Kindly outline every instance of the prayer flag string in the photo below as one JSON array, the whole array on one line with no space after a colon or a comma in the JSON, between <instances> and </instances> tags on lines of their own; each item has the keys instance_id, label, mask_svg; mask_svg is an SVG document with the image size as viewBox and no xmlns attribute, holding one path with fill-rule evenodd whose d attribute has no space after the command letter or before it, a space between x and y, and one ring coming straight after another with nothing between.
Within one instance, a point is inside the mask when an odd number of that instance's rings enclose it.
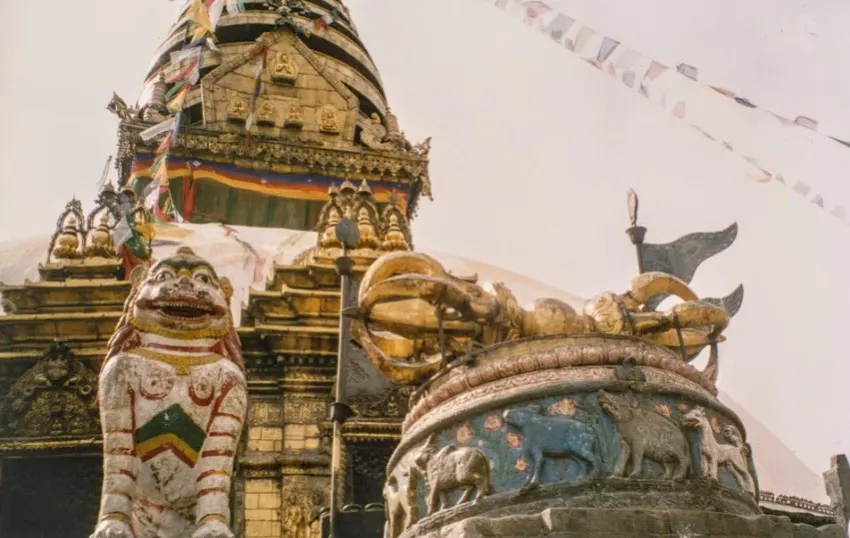
<instances>
[{"instance_id":1,"label":"prayer flag string","mask_svg":"<svg viewBox=\"0 0 850 538\"><path fill-rule=\"evenodd\" d=\"M700 84L698 68L682 63L674 69L627 47L615 39L600 34L583 23L557 10L542 0L487 0L491 5L520 17L528 25L532 26L584 60L590 65L616 79L626 86L638 92L650 101L660 106L701 133L707 138L745 161L754 168L759 182L768 182L772 180L790 187L796 194L803 197L846 224L850 226L850 214L843 204L829 203L809 184L802 180L788 181L781 172L771 171L752 156L742 154L726 141L718 139L701 127L688 121L686 102L668 94L664 88L655 83L663 74L670 73ZM800 115L792 120L758 106L735 92L718 86L706 86L712 90L741 106L770 115L782 125L794 128L803 128L848 147L850 142L818 132L818 120Z\"/></svg>"}]
</instances>

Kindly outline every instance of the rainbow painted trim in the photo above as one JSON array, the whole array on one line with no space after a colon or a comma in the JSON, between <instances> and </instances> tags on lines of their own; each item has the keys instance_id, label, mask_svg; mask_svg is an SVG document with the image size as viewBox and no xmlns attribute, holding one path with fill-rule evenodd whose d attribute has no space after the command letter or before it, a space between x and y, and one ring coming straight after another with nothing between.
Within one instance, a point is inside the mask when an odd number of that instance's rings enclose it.
<instances>
[{"instance_id":1,"label":"rainbow painted trim","mask_svg":"<svg viewBox=\"0 0 850 538\"><path fill-rule=\"evenodd\" d=\"M279 174L271 172L246 170L235 166L177 157L168 157L167 162L167 176L169 180L180 180L188 178L210 180L237 189L255 192L281 198L323 201L328 199L327 190L334 185L339 186L340 179L312 174ZM369 181L368 184L377 202L389 202L394 191L397 197L397 202L405 211L411 187L397 183L384 181ZM134 158L129 182L152 177L151 167L154 161L154 155L139 155Z\"/></svg>"}]
</instances>

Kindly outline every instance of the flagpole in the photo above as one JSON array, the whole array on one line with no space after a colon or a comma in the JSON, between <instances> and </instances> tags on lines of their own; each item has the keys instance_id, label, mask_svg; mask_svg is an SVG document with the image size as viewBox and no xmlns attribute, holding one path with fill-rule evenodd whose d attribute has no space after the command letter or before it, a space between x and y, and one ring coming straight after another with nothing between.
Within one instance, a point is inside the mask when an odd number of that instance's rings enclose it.
<instances>
[{"instance_id":1,"label":"flagpole","mask_svg":"<svg viewBox=\"0 0 850 538\"><path fill-rule=\"evenodd\" d=\"M343 217L335 228L336 235L342 246L342 255L335 260L335 268L340 277L340 312L338 346L338 352L336 370L335 397L330 416L333 423L333 429L330 498L329 538L338 538L339 486L342 470L342 429L345 422L356 413L347 405L347 381L349 357L347 353L351 321L343 315L343 311L355 305L357 298L352 292L350 282L353 272L354 262L348 255L348 250L356 247L359 239L359 230L352 220Z\"/></svg>"},{"instance_id":2,"label":"flagpole","mask_svg":"<svg viewBox=\"0 0 850 538\"><path fill-rule=\"evenodd\" d=\"M626 231L631 243L635 246L639 273L643 274L645 271L642 246L644 242L647 230L645 227L638 225L638 218L639 200L637 194L633 189L629 189L627 202L629 212L630 226Z\"/></svg>"}]
</instances>

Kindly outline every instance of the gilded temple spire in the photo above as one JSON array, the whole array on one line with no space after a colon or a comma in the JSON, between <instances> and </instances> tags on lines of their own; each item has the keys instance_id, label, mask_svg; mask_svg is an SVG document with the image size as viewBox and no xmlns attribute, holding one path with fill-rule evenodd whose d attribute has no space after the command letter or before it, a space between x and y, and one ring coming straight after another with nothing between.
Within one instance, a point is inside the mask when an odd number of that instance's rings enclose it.
<instances>
[{"instance_id":1,"label":"gilded temple spire","mask_svg":"<svg viewBox=\"0 0 850 538\"><path fill-rule=\"evenodd\" d=\"M173 29L149 73L137 106L130 106L116 94L108 106L120 119L120 142L116 161L120 186L130 185L139 195L155 177L157 150L166 143L168 160L191 159L203 164L194 171L192 188L178 187L190 178L172 177L174 206L192 209L181 216L186 222L207 221L203 215L214 213L224 224L313 229L316 225L316 213L311 208L315 185L348 177L355 185L367 179L377 202L385 203L388 187L404 192L406 218L414 217L420 193L430 196L427 155L406 140L395 114L390 111L379 72L359 38L351 17L337 0L276 1L263 8L262 2L251 2L244 13L222 12L214 50L202 47L174 49L206 4L195 5ZM287 200L288 215L274 209L275 203L261 203L256 197ZM231 200L223 215L214 206L223 197ZM344 195L349 184L342 183L339 194ZM157 199L160 208L167 202Z\"/></svg>"}]
</instances>

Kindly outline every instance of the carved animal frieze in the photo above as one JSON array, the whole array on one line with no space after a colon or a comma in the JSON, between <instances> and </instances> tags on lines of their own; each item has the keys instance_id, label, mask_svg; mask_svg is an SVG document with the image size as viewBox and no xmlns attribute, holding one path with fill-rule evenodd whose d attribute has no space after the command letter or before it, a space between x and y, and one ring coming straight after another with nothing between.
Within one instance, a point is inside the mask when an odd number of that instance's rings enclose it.
<instances>
[{"instance_id":1,"label":"carved animal frieze","mask_svg":"<svg viewBox=\"0 0 850 538\"><path fill-rule=\"evenodd\" d=\"M114 335L109 342L99 381L99 400L104 442L104 475L99 520L92 538L147 536L180 536L230 538L230 495L234 458L246 415L247 391L240 344L230 313L231 286L226 278L219 278L211 265L184 246L173 256L160 261L151 267L136 267L131 278L132 287Z\"/></svg>"},{"instance_id":2,"label":"carved animal frieze","mask_svg":"<svg viewBox=\"0 0 850 538\"><path fill-rule=\"evenodd\" d=\"M96 434L100 428L97 406L97 376L76 358L67 346L61 343L53 345L39 361L15 382L4 399L0 428L5 436L37 437Z\"/></svg>"},{"instance_id":3,"label":"carved animal frieze","mask_svg":"<svg viewBox=\"0 0 850 538\"><path fill-rule=\"evenodd\" d=\"M438 449L435 436L431 436L422 447L414 462L425 475L428 489L428 516L447 507L449 503L449 495L462 488L463 492L457 504L469 502L475 493L475 501L492 493L491 469L489 460L484 452L476 448L449 445Z\"/></svg>"},{"instance_id":4,"label":"carved animal frieze","mask_svg":"<svg viewBox=\"0 0 850 538\"><path fill-rule=\"evenodd\" d=\"M683 416L683 422L685 426L696 429L699 433L699 451L701 462L700 470L701 474L717 480L720 467L728 469L742 489L754 495L756 491L754 481L749 471L747 461L748 450L739 432L732 426L727 426L722 429L724 435L732 444L718 443L711 423L702 407L696 407Z\"/></svg>"},{"instance_id":5,"label":"carved animal frieze","mask_svg":"<svg viewBox=\"0 0 850 538\"><path fill-rule=\"evenodd\" d=\"M645 408L639 400L599 390L597 396L601 409L612 420L619 435L620 449L613 476L618 477L624 476L627 465L631 462L631 472L628 478L642 478L644 474L644 457L664 466L663 480L684 480L690 467L690 461L688 443L681 429L669 418L656 411Z\"/></svg>"},{"instance_id":6,"label":"carved animal frieze","mask_svg":"<svg viewBox=\"0 0 850 538\"><path fill-rule=\"evenodd\" d=\"M389 476L383 491L387 518L388 538L396 538L405 530L411 527L419 518L419 508L417 504L416 491L418 483L425 477L414 464L397 468L395 472Z\"/></svg>"},{"instance_id":7,"label":"carved animal frieze","mask_svg":"<svg viewBox=\"0 0 850 538\"><path fill-rule=\"evenodd\" d=\"M588 468L588 476L597 477L602 470L598 439L594 429L577 419L566 416L545 415L541 406L524 406L505 410L503 414L503 422L518 431L523 439L522 447L524 459L532 465L532 471L525 483L525 487L533 487L539 485L540 475L545 459L571 457L585 464Z\"/></svg>"}]
</instances>

